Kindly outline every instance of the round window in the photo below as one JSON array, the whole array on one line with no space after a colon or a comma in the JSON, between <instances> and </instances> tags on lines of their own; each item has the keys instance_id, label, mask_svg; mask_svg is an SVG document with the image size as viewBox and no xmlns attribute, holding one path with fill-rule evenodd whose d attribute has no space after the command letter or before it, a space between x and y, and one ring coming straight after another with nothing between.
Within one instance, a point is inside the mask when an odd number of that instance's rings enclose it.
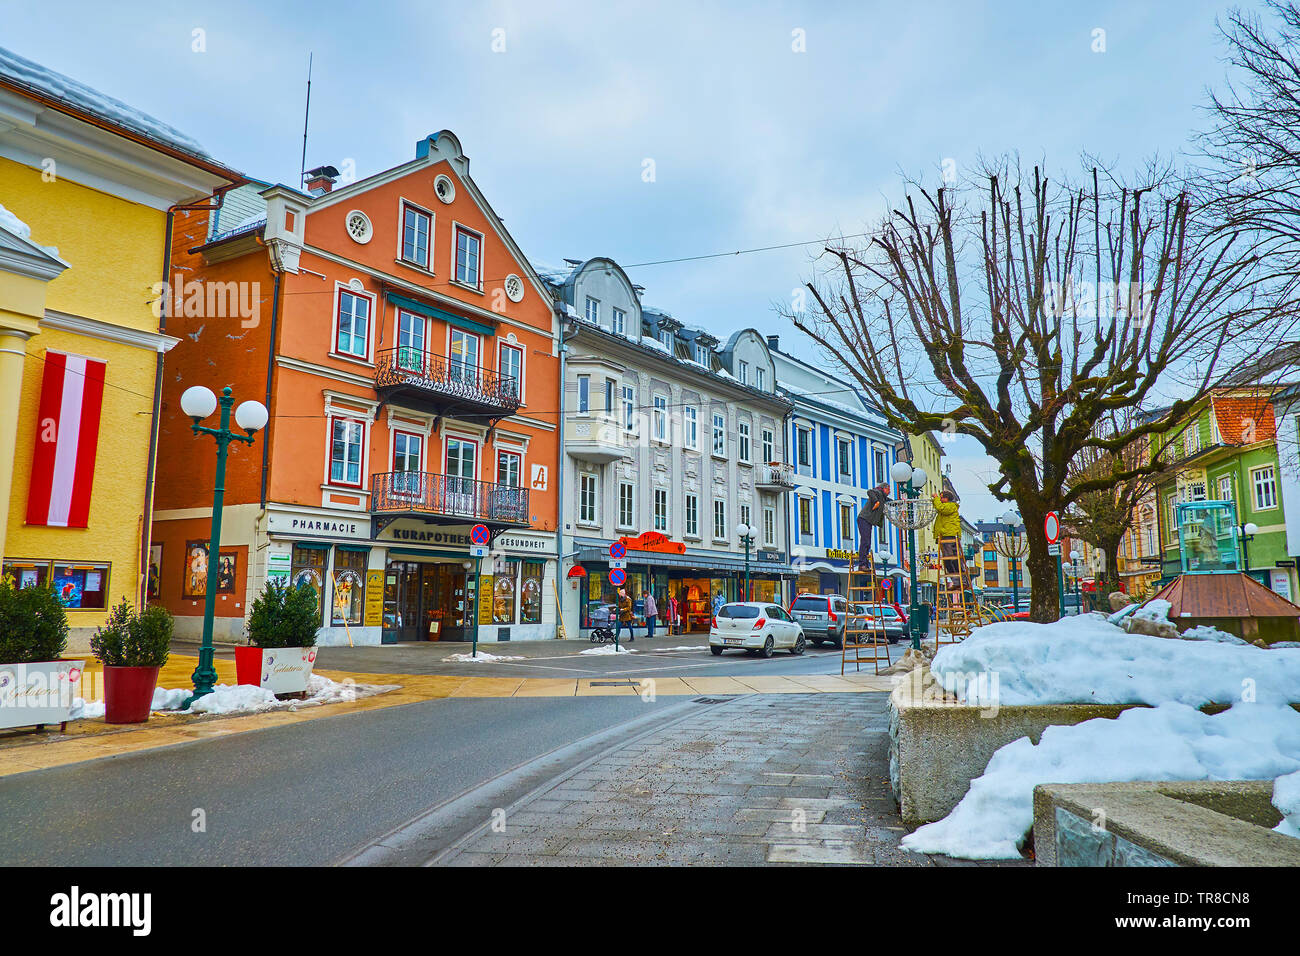
<instances>
[{"instance_id":1,"label":"round window","mask_svg":"<svg viewBox=\"0 0 1300 956\"><path fill-rule=\"evenodd\" d=\"M372 225L365 213L359 210L353 210L346 216L346 228L349 235L355 242L362 244L368 243L372 236Z\"/></svg>"},{"instance_id":2,"label":"round window","mask_svg":"<svg viewBox=\"0 0 1300 956\"><path fill-rule=\"evenodd\" d=\"M524 296L525 291L523 282L518 275L510 274L504 281L504 287L506 294L510 301L517 303L521 301Z\"/></svg>"},{"instance_id":3,"label":"round window","mask_svg":"<svg viewBox=\"0 0 1300 956\"><path fill-rule=\"evenodd\" d=\"M435 192L440 201L444 203L451 203L455 197L455 186L450 177L444 174L440 174L435 178L434 185Z\"/></svg>"}]
</instances>

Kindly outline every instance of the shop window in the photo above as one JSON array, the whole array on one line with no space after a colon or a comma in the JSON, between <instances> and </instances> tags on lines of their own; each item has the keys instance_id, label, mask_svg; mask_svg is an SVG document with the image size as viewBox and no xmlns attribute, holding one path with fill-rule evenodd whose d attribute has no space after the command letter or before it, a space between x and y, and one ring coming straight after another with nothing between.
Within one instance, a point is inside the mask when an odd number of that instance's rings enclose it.
<instances>
[{"instance_id":1,"label":"shop window","mask_svg":"<svg viewBox=\"0 0 1300 956\"><path fill-rule=\"evenodd\" d=\"M365 593L365 581L368 551L337 546L334 555L333 590L331 621L332 626L362 625Z\"/></svg>"},{"instance_id":2,"label":"shop window","mask_svg":"<svg viewBox=\"0 0 1300 956\"><path fill-rule=\"evenodd\" d=\"M516 605L516 584L519 568L519 561L511 559L502 563L492 579L492 623L509 625L515 623Z\"/></svg>"},{"instance_id":3,"label":"shop window","mask_svg":"<svg viewBox=\"0 0 1300 956\"><path fill-rule=\"evenodd\" d=\"M314 547L307 545L294 545L292 552L290 583L295 586L305 583L314 588L317 597L318 619L321 619L323 611L323 585L328 553L325 547Z\"/></svg>"},{"instance_id":4,"label":"shop window","mask_svg":"<svg viewBox=\"0 0 1300 956\"><path fill-rule=\"evenodd\" d=\"M544 579L544 563L540 561L523 561L520 591L520 601L521 605L520 622L526 624L536 624L541 622L542 616L543 585Z\"/></svg>"},{"instance_id":5,"label":"shop window","mask_svg":"<svg viewBox=\"0 0 1300 956\"><path fill-rule=\"evenodd\" d=\"M0 574L13 580L13 586L18 589L46 586L49 582L50 563L46 561L35 561L7 560L3 564Z\"/></svg>"},{"instance_id":6,"label":"shop window","mask_svg":"<svg viewBox=\"0 0 1300 956\"><path fill-rule=\"evenodd\" d=\"M53 586L61 603L68 609L105 609L108 589L109 564L62 564L55 562L53 566Z\"/></svg>"}]
</instances>

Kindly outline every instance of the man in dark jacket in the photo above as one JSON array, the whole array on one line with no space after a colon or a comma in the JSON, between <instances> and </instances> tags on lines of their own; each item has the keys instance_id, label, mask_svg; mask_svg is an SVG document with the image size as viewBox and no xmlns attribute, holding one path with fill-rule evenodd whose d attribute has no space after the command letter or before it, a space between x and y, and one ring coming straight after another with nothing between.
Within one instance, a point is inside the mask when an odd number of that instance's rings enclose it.
<instances>
[{"instance_id":1,"label":"man in dark jacket","mask_svg":"<svg viewBox=\"0 0 1300 956\"><path fill-rule=\"evenodd\" d=\"M884 483L867 491L867 499L857 517L857 524L859 539L858 567L865 570L868 566L868 556L871 550L872 530L882 526L885 518L884 503L889 500L889 483Z\"/></svg>"}]
</instances>

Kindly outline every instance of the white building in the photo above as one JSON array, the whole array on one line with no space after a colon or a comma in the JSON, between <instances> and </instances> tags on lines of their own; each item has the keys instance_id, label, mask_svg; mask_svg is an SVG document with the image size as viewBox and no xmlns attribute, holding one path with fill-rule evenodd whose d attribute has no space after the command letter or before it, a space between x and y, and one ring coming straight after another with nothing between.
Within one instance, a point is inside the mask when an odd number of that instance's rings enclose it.
<instances>
[{"instance_id":1,"label":"white building","mask_svg":"<svg viewBox=\"0 0 1300 956\"><path fill-rule=\"evenodd\" d=\"M663 623L670 594L683 602L691 627L708 628L712 598L741 599L747 566L754 599L787 602L792 593L785 495L792 486L782 437L792 405L775 391L776 370L763 337L753 330L738 331L725 343L705 331L688 327L664 311L642 306L641 291L611 259L599 258L570 264L552 280L564 324L564 377L561 499L566 580L562 609L568 635L607 621L617 588L610 580L610 545L621 540L627 551L626 585L641 618L644 593L654 591ZM748 561L738 530L742 525L753 529Z\"/></svg>"}]
</instances>

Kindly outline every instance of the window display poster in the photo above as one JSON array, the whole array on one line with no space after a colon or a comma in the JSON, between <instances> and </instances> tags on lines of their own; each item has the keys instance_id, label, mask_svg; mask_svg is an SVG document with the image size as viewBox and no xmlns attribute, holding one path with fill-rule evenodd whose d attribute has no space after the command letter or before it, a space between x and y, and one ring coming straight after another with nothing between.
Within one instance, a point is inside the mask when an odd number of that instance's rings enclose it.
<instances>
[{"instance_id":1,"label":"window display poster","mask_svg":"<svg viewBox=\"0 0 1300 956\"><path fill-rule=\"evenodd\" d=\"M163 549L163 544L152 544L150 550L150 558L148 574L148 583L147 596L152 599L160 598L161 594L161 573Z\"/></svg>"},{"instance_id":2,"label":"window display poster","mask_svg":"<svg viewBox=\"0 0 1300 956\"><path fill-rule=\"evenodd\" d=\"M208 566L208 542L204 540L191 540L186 543L183 572L182 597L187 598L203 598L206 594L206 589Z\"/></svg>"},{"instance_id":3,"label":"window display poster","mask_svg":"<svg viewBox=\"0 0 1300 956\"><path fill-rule=\"evenodd\" d=\"M381 627L383 623L384 570L371 570L366 573L365 607L364 614L364 627Z\"/></svg>"}]
</instances>

